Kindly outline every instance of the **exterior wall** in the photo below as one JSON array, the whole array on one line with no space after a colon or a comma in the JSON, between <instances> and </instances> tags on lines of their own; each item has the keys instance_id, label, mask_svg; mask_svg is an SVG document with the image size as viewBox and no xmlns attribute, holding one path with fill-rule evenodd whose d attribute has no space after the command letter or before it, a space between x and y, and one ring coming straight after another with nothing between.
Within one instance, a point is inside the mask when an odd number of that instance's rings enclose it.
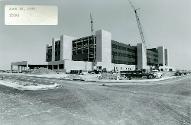
<instances>
[{"instance_id":1,"label":"exterior wall","mask_svg":"<svg viewBox=\"0 0 191 125\"><path fill-rule=\"evenodd\" d=\"M91 71L92 69L92 62L76 61L64 60L60 60L62 61L53 61L48 63L48 65L53 67L57 66L57 69L53 68L53 70L64 70L67 72L70 72L72 70L76 70ZM128 70L134 70L136 69L136 65L131 65L119 64L115 64L111 63L110 65L106 65L106 64L102 62L98 62L98 66L100 66L103 68L101 69L106 68L107 71L113 71ZM63 69L60 69L59 66L60 65L62 65L60 64L64 65Z\"/></svg>"},{"instance_id":2,"label":"exterior wall","mask_svg":"<svg viewBox=\"0 0 191 125\"><path fill-rule=\"evenodd\" d=\"M48 52L49 48L48 50L49 44L47 44L46 47L46 57L45 61L47 62L51 61L49 58Z\"/></svg>"},{"instance_id":3,"label":"exterior wall","mask_svg":"<svg viewBox=\"0 0 191 125\"><path fill-rule=\"evenodd\" d=\"M112 40L112 63L119 64L135 65L137 65L137 48L136 46L132 46L122 43Z\"/></svg>"},{"instance_id":4,"label":"exterior wall","mask_svg":"<svg viewBox=\"0 0 191 125\"><path fill-rule=\"evenodd\" d=\"M143 69L147 69L148 67L147 68L147 63L146 50L143 44L142 43L138 43L137 46L137 68L138 70Z\"/></svg>"},{"instance_id":5,"label":"exterior wall","mask_svg":"<svg viewBox=\"0 0 191 125\"><path fill-rule=\"evenodd\" d=\"M59 61L60 60L60 56L61 50L60 52L61 48L60 50L61 44L60 46L61 41L60 40L56 40L58 41L55 41L55 61Z\"/></svg>"},{"instance_id":6,"label":"exterior wall","mask_svg":"<svg viewBox=\"0 0 191 125\"><path fill-rule=\"evenodd\" d=\"M136 65L131 65L121 64L117 64L111 63L110 65L106 65L106 64L102 62L98 62L97 65L99 68L101 66L102 69L106 68L107 71L116 71L117 72L123 70L129 71L130 70L135 70L136 69Z\"/></svg>"},{"instance_id":7,"label":"exterior wall","mask_svg":"<svg viewBox=\"0 0 191 125\"><path fill-rule=\"evenodd\" d=\"M69 36L65 35L62 35L61 37L61 41L63 38L63 50L62 48L63 54L62 52L63 56L61 59L66 60L72 60L72 41L76 38L74 37Z\"/></svg>"},{"instance_id":8,"label":"exterior wall","mask_svg":"<svg viewBox=\"0 0 191 125\"><path fill-rule=\"evenodd\" d=\"M64 67L66 70L66 72L70 72L72 70L76 70L91 71L92 69L92 62L77 61L73 61L65 60L65 64Z\"/></svg>"},{"instance_id":9,"label":"exterior wall","mask_svg":"<svg viewBox=\"0 0 191 125\"><path fill-rule=\"evenodd\" d=\"M64 49L64 39L62 34L60 37L60 60L63 60L63 56L64 52L63 53Z\"/></svg>"},{"instance_id":10,"label":"exterior wall","mask_svg":"<svg viewBox=\"0 0 191 125\"><path fill-rule=\"evenodd\" d=\"M158 62L160 66L164 66L165 64L165 59L164 52L164 48L165 47L162 46L158 47Z\"/></svg>"},{"instance_id":11,"label":"exterior wall","mask_svg":"<svg viewBox=\"0 0 191 125\"><path fill-rule=\"evenodd\" d=\"M99 31L96 31L96 62L102 62L102 35L101 31L97 32Z\"/></svg>"},{"instance_id":12,"label":"exterior wall","mask_svg":"<svg viewBox=\"0 0 191 125\"><path fill-rule=\"evenodd\" d=\"M48 63L48 67L49 69L58 70L63 70L64 68L64 60L72 60L72 40L76 38L64 35L61 35L59 40L54 41L56 40L53 37L52 42L52 52L51 57L52 55L52 59L51 61L47 61Z\"/></svg>"},{"instance_id":13,"label":"exterior wall","mask_svg":"<svg viewBox=\"0 0 191 125\"><path fill-rule=\"evenodd\" d=\"M147 49L147 65L152 66L157 66L158 64L158 52L157 48L153 48L151 49Z\"/></svg>"},{"instance_id":14,"label":"exterior wall","mask_svg":"<svg viewBox=\"0 0 191 125\"><path fill-rule=\"evenodd\" d=\"M76 38L65 35L61 35L60 38L60 40L56 40L60 42L60 47L58 49L60 50L55 50L55 52L58 51L56 52L60 52L59 55L60 59L59 57L59 60L56 61L63 60L72 60L72 40ZM56 42L55 43L56 45Z\"/></svg>"},{"instance_id":15,"label":"exterior wall","mask_svg":"<svg viewBox=\"0 0 191 125\"><path fill-rule=\"evenodd\" d=\"M92 69L92 62L77 61L65 60L62 60L58 61L53 61L48 63L49 67L51 66L53 70L63 70L67 72L70 72L72 70L78 70L91 71ZM61 65L63 65L63 68L62 69L58 67ZM54 67L56 66L57 68L55 69Z\"/></svg>"},{"instance_id":16,"label":"exterior wall","mask_svg":"<svg viewBox=\"0 0 191 125\"><path fill-rule=\"evenodd\" d=\"M59 60L61 61L54 61L48 62L48 68L50 69L57 70L61 70L62 69L63 71L64 65L64 60ZM63 68L60 68L61 65L63 65ZM55 68L56 65L57 68ZM53 68L50 68L51 67Z\"/></svg>"},{"instance_id":17,"label":"exterior wall","mask_svg":"<svg viewBox=\"0 0 191 125\"><path fill-rule=\"evenodd\" d=\"M47 45L46 48L46 62L48 62L52 61L52 46Z\"/></svg>"},{"instance_id":18,"label":"exterior wall","mask_svg":"<svg viewBox=\"0 0 191 125\"><path fill-rule=\"evenodd\" d=\"M52 39L52 61L56 60L55 59L55 42L53 37Z\"/></svg>"},{"instance_id":19,"label":"exterior wall","mask_svg":"<svg viewBox=\"0 0 191 125\"><path fill-rule=\"evenodd\" d=\"M22 61L20 62L12 62L11 65L11 73L13 70L14 66L17 66L18 70L17 68L17 72L22 72L23 69L28 69L28 62L26 61Z\"/></svg>"},{"instance_id":20,"label":"exterior wall","mask_svg":"<svg viewBox=\"0 0 191 125\"><path fill-rule=\"evenodd\" d=\"M86 36L88 37L79 38L81 39L76 39L72 41L72 60L77 61L86 61L91 62L95 61L96 49L96 41L95 36Z\"/></svg>"},{"instance_id":21,"label":"exterior wall","mask_svg":"<svg viewBox=\"0 0 191 125\"><path fill-rule=\"evenodd\" d=\"M173 67L165 66L160 66L159 69L161 71L176 71Z\"/></svg>"},{"instance_id":22,"label":"exterior wall","mask_svg":"<svg viewBox=\"0 0 191 125\"><path fill-rule=\"evenodd\" d=\"M96 43L97 41L96 46L96 61L99 62L103 62L107 64L109 64L107 63L111 64L111 55L112 57L111 48L111 33L107 31L102 30L98 30L97 32L96 30Z\"/></svg>"},{"instance_id":23,"label":"exterior wall","mask_svg":"<svg viewBox=\"0 0 191 125\"><path fill-rule=\"evenodd\" d=\"M132 71L136 69L136 65L132 65L118 64L114 64L114 70L117 72L122 70L123 71Z\"/></svg>"},{"instance_id":24,"label":"exterior wall","mask_svg":"<svg viewBox=\"0 0 191 125\"><path fill-rule=\"evenodd\" d=\"M168 52L166 48L165 51L165 65L168 66Z\"/></svg>"},{"instance_id":25,"label":"exterior wall","mask_svg":"<svg viewBox=\"0 0 191 125\"><path fill-rule=\"evenodd\" d=\"M108 71L113 71L114 69L114 64L110 63L101 62L97 62L97 67L101 67L101 69L106 69Z\"/></svg>"},{"instance_id":26,"label":"exterior wall","mask_svg":"<svg viewBox=\"0 0 191 125\"><path fill-rule=\"evenodd\" d=\"M113 70L112 62L112 58L111 55L112 57L111 42L111 33L107 31L102 30L98 30L97 32L96 30L96 60L97 66L101 66L103 70L105 67L107 71L112 70Z\"/></svg>"}]
</instances>

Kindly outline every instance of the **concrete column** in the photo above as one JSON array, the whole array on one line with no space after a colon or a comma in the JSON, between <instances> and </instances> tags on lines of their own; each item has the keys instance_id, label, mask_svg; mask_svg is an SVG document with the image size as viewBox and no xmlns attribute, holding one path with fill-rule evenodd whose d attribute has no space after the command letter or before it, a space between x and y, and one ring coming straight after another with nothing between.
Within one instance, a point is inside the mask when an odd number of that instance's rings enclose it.
<instances>
[{"instance_id":1,"label":"concrete column","mask_svg":"<svg viewBox=\"0 0 191 125\"><path fill-rule=\"evenodd\" d=\"M29 69L28 64L27 62L26 69L27 71Z\"/></svg>"},{"instance_id":2,"label":"concrete column","mask_svg":"<svg viewBox=\"0 0 191 125\"><path fill-rule=\"evenodd\" d=\"M45 62L47 62L47 58L48 50L49 45L47 43L46 48L46 58Z\"/></svg>"},{"instance_id":3,"label":"concrete column","mask_svg":"<svg viewBox=\"0 0 191 125\"><path fill-rule=\"evenodd\" d=\"M63 50L62 48L63 54L63 60L67 59L68 60L72 60L72 42L75 38L70 36L64 35L63 38Z\"/></svg>"},{"instance_id":4,"label":"concrete column","mask_svg":"<svg viewBox=\"0 0 191 125\"><path fill-rule=\"evenodd\" d=\"M18 64L18 74L20 71L20 66Z\"/></svg>"},{"instance_id":5,"label":"concrete column","mask_svg":"<svg viewBox=\"0 0 191 125\"><path fill-rule=\"evenodd\" d=\"M52 40L52 61L55 61L55 42L53 37Z\"/></svg>"},{"instance_id":6,"label":"concrete column","mask_svg":"<svg viewBox=\"0 0 191 125\"><path fill-rule=\"evenodd\" d=\"M11 65L11 72L13 72L13 65Z\"/></svg>"},{"instance_id":7,"label":"concrete column","mask_svg":"<svg viewBox=\"0 0 191 125\"><path fill-rule=\"evenodd\" d=\"M112 57L111 50L111 33L107 31L101 30L97 31L96 32L96 40L97 44L96 49L97 50L96 53L96 58L97 62L106 62L111 63L111 55Z\"/></svg>"},{"instance_id":8,"label":"concrete column","mask_svg":"<svg viewBox=\"0 0 191 125\"><path fill-rule=\"evenodd\" d=\"M160 65L164 66L165 64L165 59L164 52L164 48L165 47L161 46L157 48L158 50L158 61L159 65Z\"/></svg>"},{"instance_id":9,"label":"concrete column","mask_svg":"<svg viewBox=\"0 0 191 125\"><path fill-rule=\"evenodd\" d=\"M143 69L147 69L147 62L146 49L142 43L138 43L137 46L137 69L139 70Z\"/></svg>"},{"instance_id":10,"label":"concrete column","mask_svg":"<svg viewBox=\"0 0 191 125\"><path fill-rule=\"evenodd\" d=\"M57 70L59 70L59 63L57 66Z\"/></svg>"},{"instance_id":11,"label":"concrete column","mask_svg":"<svg viewBox=\"0 0 191 125\"><path fill-rule=\"evenodd\" d=\"M21 73L23 70L23 66L21 66Z\"/></svg>"},{"instance_id":12,"label":"concrete column","mask_svg":"<svg viewBox=\"0 0 191 125\"><path fill-rule=\"evenodd\" d=\"M95 63L96 61L96 66L102 66L102 70L104 68L106 68L107 71L109 71L113 70L112 57L112 48L111 44L112 34L110 32L103 30L99 30L97 31L96 32L96 58Z\"/></svg>"},{"instance_id":13,"label":"concrete column","mask_svg":"<svg viewBox=\"0 0 191 125\"><path fill-rule=\"evenodd\" d=\"M64 44L63 41L64 43L63 39L64 41L63 36L62 34L60 37L60 60L63 60L63 46ZM71 49L71 51L72 51L72 50Z\"/></svg>"},{"instance_id":14,"label":"concrete column","mask_svg":"<svg viewBox=\"0 0 191 125\"><path fill-rule=\"evenodd\" d=\"M167 49L164 50L165 54L165 65L168 66L168 53Z\"/></svg>"}]
</instances>

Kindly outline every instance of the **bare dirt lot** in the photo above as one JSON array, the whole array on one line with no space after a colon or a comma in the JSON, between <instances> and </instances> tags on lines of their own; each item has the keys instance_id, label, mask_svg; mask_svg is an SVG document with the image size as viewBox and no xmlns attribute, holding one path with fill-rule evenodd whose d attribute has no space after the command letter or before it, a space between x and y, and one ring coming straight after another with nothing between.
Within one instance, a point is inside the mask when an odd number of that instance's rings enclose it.
<instances>
[{"instance_id":1,"label":"bare dirt lot","mask_svg":"<svg viewBox=\"0 0 191 125\"><path fill-rule=\"evenodd\" d=\"M163 84L156 84L144 85L121 85L101 86L95 83L91 84L84 84L84 82L76 81L56 80L58 79L41 78L25 76L6 76L5 79L16 79L22 81L34 82L44 84L48 84L57 83L61 85L60 87L52 90L24 91L18 90L1 85L0 86L0 121L1 125L73 125L191 125L191 77L189 76L161 81L157 82L163 82Z\"/></svg>"}]
</instances>

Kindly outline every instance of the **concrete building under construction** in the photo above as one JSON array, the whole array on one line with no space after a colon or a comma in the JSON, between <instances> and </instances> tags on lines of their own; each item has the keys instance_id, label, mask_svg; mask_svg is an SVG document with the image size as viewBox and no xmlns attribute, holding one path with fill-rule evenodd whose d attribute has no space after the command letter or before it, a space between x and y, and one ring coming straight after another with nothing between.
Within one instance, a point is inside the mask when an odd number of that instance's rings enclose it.
<instances>
[{"instance_id":1,"label":"concrete building under construction","mask_svg":"<svg viewBox=\"0 0 191 125\"><path fill-rule=\"evenodd\" d=\"M95 34L90 36L78 38L65 35L61 35L59 39L52 39L52 45L46 45L46 62L48 62L48 68L55 70L64 70L69 73L72 70L83 70L90 71L94 69L105 70L110 71L131 70L135 70L148 69L152 66L168 66L168 55L167 50L162 46L155 48L144 50L145 49L142 43L138 43L136 46L132 46L129 44L125 44L112 39L112 35L110 32L103 30L98 30Z\"/></svg>"}]
</instances>

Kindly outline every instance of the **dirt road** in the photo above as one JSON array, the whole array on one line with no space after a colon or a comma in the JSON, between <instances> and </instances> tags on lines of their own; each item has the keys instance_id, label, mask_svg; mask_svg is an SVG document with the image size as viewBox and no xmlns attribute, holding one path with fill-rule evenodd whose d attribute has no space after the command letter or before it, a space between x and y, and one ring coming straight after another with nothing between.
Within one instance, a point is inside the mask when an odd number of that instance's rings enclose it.
<instances>
[{"instance_id":1,"label":"dirt road","mask_svg":"<svg viewBox=\"0 0 191 125\"><path fill-rule=\"evenodd\" d=\"M7 79L15 79L23 81L28 81L46 84L57 83L61 85L59 88L53 90L37 91L22 91L10 88L0 85L0 121L1 125L66 125L191 125L191 77L188 76L183 78L173 79L162 81L165 84L149 85L131 85L101 86L97 84L83 84L83 82L77 81L68 81L52 79L31 77L6 76Z\"/></svg>"}]
</instances>

